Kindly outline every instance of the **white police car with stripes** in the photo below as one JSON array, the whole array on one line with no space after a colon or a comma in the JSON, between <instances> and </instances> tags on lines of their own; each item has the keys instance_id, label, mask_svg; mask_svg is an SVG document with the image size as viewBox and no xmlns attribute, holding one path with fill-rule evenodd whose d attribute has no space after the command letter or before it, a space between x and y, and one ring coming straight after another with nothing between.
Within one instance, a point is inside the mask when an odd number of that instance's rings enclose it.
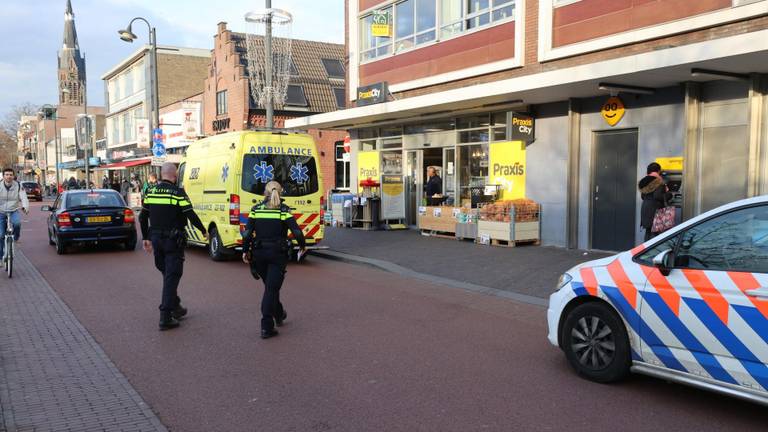
<instances>
[{"instance_id":1,"label":"white police car with stripes","mask_svg":"<svg viewBox=\"0 0 768 432\"><path fill-rule=\"evenodd\" d=\"M579 375L598 382L617 381L633 371L768 404L768 195L732 203L703 214L629 251L574 267L561 277L556 291L550 298L548 311L549 341L564 351L569 362Z\"/></svg>"}]
</instances>

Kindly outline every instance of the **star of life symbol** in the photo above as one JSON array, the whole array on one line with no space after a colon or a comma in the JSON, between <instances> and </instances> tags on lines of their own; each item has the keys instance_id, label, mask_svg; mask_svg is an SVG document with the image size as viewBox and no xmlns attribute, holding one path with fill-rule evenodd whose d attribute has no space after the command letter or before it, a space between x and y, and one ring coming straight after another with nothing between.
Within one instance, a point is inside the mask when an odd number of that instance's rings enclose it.
<instances>
[{"instance_id":1,"label":"star of life symbol","mask_svg":"<svg viewBox=\"0 0 768 432\"><path fill-rule=\"evenodd\" d=\"M308 172L308 168L304 166L300 163L298 163L290 168L290 177L294 182L299 183L306 183L309 179Z\"/></svg>"},{"instance_id":2,"label":"star of life symbol","mask_svg":"<svg viewBox=\"0 0 768 432\"><path fill-rule=\"evenodd\" d=\"M274 178L274 168L272 165L268 165L263 161L258 165L254 165L254 178L258 181L263 182L261 183L266 183L270 181Z\"/></svg>"},{"instance_id":3,"label":"star of life symbol","mask_svg":"<svg viewBox=\"0 0 768 432\"><path fill-rule=\"evenodd\" d=\"M227 163L225 163L225 164L222 168L222 172L221 176L222 182L226 182L229 172L229 168Z\"/></svg>"}]
</instances>

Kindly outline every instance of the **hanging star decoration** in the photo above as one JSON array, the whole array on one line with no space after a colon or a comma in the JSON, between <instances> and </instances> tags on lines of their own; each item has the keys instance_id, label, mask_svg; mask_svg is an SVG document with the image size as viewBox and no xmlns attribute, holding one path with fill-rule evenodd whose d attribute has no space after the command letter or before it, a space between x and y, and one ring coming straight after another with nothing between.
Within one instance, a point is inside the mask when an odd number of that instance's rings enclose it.
<instances>
[{"instance_id":1,"label":"hanging star decoration","mask_svg":"<svg viewBox=\"0 0 768 432\"><path fill-rule=\"evenodd\" d=\"M290 168L290 177L294 182L299 183L306 183L309 179L308 172L308 168L304 166L300 163L298 163Z\"/></svg>"},{"instance_id":2,"label":"hanging star decoration","mask_svg":"<svg viewBox=\"0 0 768 432\"><path fill-rule=\"evenodd\" d=\"M222 172L221 176L222 182L226 182L229 172L229 168L227 163L225 163L225 164L222 168Z\"/></svg>"},{"instance_id":3,"label":"hanging star decoration","mask_svg":"<svg viewBox=\"0 0 768 432\"><path fill-rule=\"evenodd\" d=\"M258 181L263 182L261 183L266 183L270 181L274 178L274 168L272 165L268 165L263 161L258 165L254 165L254 178Z\"/></svg>"}]
</instances>

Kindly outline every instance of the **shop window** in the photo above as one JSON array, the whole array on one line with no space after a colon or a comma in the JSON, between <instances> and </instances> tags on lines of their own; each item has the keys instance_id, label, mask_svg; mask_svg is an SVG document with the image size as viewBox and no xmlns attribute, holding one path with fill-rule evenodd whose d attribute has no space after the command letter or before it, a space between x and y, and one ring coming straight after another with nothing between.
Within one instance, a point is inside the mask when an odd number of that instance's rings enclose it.
<instances>
[{"instance_id":1,"label":"shop window","mask_svg":"<svg viewBox=\"0 0 768 432\"><path fill-rule=\"evenodd\" d=\"M216 93L216 112L217 116L227 114L228 110L227 103L227 91L223 90Z\"/></svg>"},{"instance_id":2,"label":"shop window","mask_svg":"<svg viewBox=\"0 0 768 432\"><path fill-rule=\"evenodd\" d=\"M452 119L447 120L431 122L427 123L422 123L407 125L404 128L404 134L408 135L417 134L438 132L454 130L456 126L456 122Z\"/></svg>"},{"instance_id":3,"label":"shop window","mask_svg":"<svg viewBox=\"0 0 768 432\"><path fill-rule=\"evenodd\" d=\"M349 154L345 152L343 140L335 143L335 189L350 189L350 169Z\"/></svg>"},{"instance_id":4,"label":"shop window","mask_svg":"<svg viewBox=\"0 0 768 432\"><path fill-rule=\"evenodd\" d=\"M286 99L285 104L292 106L302 106L306 107L308 104L304 90L304 87L300 85L288 85Z\"/></svg>"},{"instance_id":5,"label":"shop window","mask_svg":"<svg viewBox=\"0 0 768 432\"><path fill-rule=\"evenodd\" d=\"M340 109L345 109L346 107L346 92L344 88L333 88L334 94L336 100L337 108Z\"/></svg>"},{"instance_id":6,"label":"shop window","mask_svg":"<svg viewBox=\"0 0 768 432\"><path fill-rule=\"evenodd\" d=\"M379 146L383 149L397 149L402 148L402 138L398 136L399 137L389 138L383 138L379 141L381 141L381 146Z\"/></svg>"},{"instance_id":7,"label":"shop window","mask_svg":"<svg viewBox=\"0 0 768 432\"><path fill-rule=\"evenodd\" d=\"M380 135L382 137L397 137L402 136L403 132L403 131L402 127L398 126L394 126L392 127L387 127L381 128Z\"/></svg>"},{"instance_id":8,"label":"shop window","mask_svg":"<svg viewBox=\"0 0 768 432\"><path fill-rule=\"evenodd\" d=\"M379 137L378 133L378 129L374 128L369 128L367 129L362 129L358 130L358 138L362 140L365 139L370 139Z\"/></svg>"},{"instance_id":9,"label":"shop window","mask_svg":"<svg viewBox=\"0 0 768 432\"><path fill-rule=\"evenodd\" d=\"M492 128L492 140L495 141L506 141L507 139L507 133L506 126L502 127L496 127Z\"/></svg>"},{"instance_id":10,"label":"shop window","mask_svg":"<svg viewBox=\"0 0 768 432\"><path fill-rule=\"evenodd\" d=\"M323 58L321 60L324 67L329 78L345 79L345 70L340 60L334 59L327 59Z\"/></svg>"},{"instance_id":11,"label":"shop window","mask_svg":"<svg viewBox=\"0 0 768 432\"><path fill-rule=\"evenodd\" d=\"M377 149L377 142L374 138L374 140L361 140L359 143L359 150L362 151L372 151Z\"/></svg>"},{"instance_id":12,"label":"shop window","mask_svg":"<svg viewBox=\"0 0 768 432\"><path fill-rule=\"evenodd\" d=\"M361 61L371 60L383 56L388 55L392 53L392 38L388 37L377 37L372 35L373 15L371 14L360 19L360 31L361 29L360 39ZM392 6L380 10L390 16L389 21L391 24L392 10Z\"/></svg>"},{"instance_id":13,"label":"shop window","mask_svg":"<svg viewBox=\"0 0 768 432\"><path fill-rule=\"evenodd\" d=\"M467 117L463 117L458 119L457 126L458 129L468 129L475 128L486 127L490 126L489 116L486 114L482 115Z\"/></svg>"},{"instance_id":14,"label":"shop window","mask_svg":"<svg viewBox=\"0 0 768 432\"><path fill-rule=\"evenodd\" d=\"M471 201L471 188L485 186L488 180L488 144L459 146L459 175L461 205L469 204Z\"/></svg>"},{"instance_id":15,"label":"shop window","mask_svg":"<svg viewBox=\"0 0 768 432\"><path fill-rule=\"evenodd\" d=\"M481 143L489 141L489 131L487 127L483 129L464 131L458 132L458 143Z\"/></svg>"},{"instance_id":16,"label":"shop window","mask_svg":"<svg viewBox=\"0 0 768 432\"><path fill-rule=\"evenodd\" d=\"M402 174L402 152L398 151L390 151L386 152L381 152L381 159L382 173L386 175L398 175Z\"/></svg>"}]
</instances>

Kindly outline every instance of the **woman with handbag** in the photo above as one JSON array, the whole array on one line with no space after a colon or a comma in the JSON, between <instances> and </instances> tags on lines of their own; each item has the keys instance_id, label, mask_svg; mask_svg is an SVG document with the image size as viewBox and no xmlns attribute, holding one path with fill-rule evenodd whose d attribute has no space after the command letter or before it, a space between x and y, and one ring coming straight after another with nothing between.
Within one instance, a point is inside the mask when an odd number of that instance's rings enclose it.
<instances>
[{"instance_id":1,"label":"woman with handbag","mask_svg":"<svg viewBox=\"0 0 768 432\"><path fill-rule=\"evenodd\" d=\"M647 170L647 175L639 181L638 186L641 196L642 201L641 214L641 225L645 230L645 234L644 241L648 241L656 235L660 233L659 226L662 221L657 221L656 226L657 230L654 230L654 224L658 211L667 207L667 202L672 196L663 180L661 176L661 166L655 162L648 165Z\"/></svg>"}]
</instances>

